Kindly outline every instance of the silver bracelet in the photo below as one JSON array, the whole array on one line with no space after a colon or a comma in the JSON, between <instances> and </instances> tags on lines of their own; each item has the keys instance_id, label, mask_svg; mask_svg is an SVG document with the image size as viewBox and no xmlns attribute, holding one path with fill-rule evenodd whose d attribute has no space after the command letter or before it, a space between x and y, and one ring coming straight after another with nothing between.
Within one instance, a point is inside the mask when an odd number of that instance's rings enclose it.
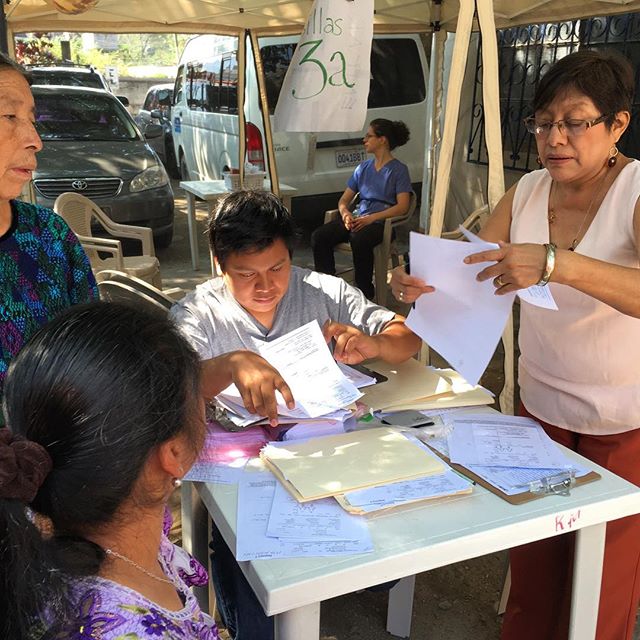
<instances>
[{"instance_id":1,"label":"silver bracelet","mask_svg":"<svg viewBox=\"0 0 640 640\"><path fill-rule=\"evenodd\" d=\"M546 261L544 270L541 278L536 284L540 286L545 286L547 285L554 270L555 266L556 251L557 247L554 243L549 243L544 245L546 250Z\"/></svg>"}]
</instances>

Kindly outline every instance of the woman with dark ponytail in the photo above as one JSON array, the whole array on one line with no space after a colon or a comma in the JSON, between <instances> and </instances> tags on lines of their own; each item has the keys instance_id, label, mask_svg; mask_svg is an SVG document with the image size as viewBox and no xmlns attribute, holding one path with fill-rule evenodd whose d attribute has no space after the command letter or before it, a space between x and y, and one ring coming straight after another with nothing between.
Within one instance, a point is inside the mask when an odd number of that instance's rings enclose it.
<instances>
[{"instance_id":1,"label":"woman with dark ponytail","mask_svg":"<svg viewBox=\"0 0 640 640\"><path fill-rule=\"evenodd\" d=\"M0 432L0 639L23 640L144 638L149 637L215 640L219 637L213 620L201 612L189 586L207 583L206 573L193 559L166 539L165 504L196 457L204 439L204 410L199 391L199 363L196 355L167 319L160 319L124 305L97 303L72 308L41 329L11 363L5 383L3 407L8 428Z\"/></svg>"},{"instance_id":2,"label":"woman with dark ponytail","mask_svg":"<svg viewBox=\"0 0 640 640\"><path fill-rule=\"evenodd\" d=\"M368 299L373 299L375 294L373 282L373 248L382 241L385 219L405 214L409 210L412 187L407 166L395 158L391 153L394 149L407 143L410 135L408 128L403 122L379 118L372 120L363 139L364 149L375 156L357 166L338 204L340 218L323 225L314 231L311 240L314 257L315 271L335 275L334 247L340 243L349 241L352 249L356 284ZM358 192L360 198L356 209L352 211L350 205Z\"/></svg>"}]
</instances>

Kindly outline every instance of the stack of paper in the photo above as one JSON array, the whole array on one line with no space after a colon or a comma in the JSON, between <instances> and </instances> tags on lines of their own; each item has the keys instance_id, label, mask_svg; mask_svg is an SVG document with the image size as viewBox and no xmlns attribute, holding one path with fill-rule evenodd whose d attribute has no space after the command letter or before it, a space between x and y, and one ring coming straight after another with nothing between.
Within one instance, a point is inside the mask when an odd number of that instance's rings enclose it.
<instances>
[{"instance_id":1,"label":"stack of paper","mask_svg":"<svg viewBox=\"0 0 640 640\"><path fill-rule=\"evenodd\" d=\"M348 379L335 362L323 336L317 321L313 321L269 343L256 343L256 351L278 370L290 388L296 402L295 409L288 409L281 395L277 392L278 412L283 421L296 422L321 417L342 420L351 413L343 409L362 396L355 384ZM217 396L217 402L228 410L229 416L233 422L239 426L244 426L261 421L261 417L250 413L245 409L239 391L232 385Z\"/></svg>"},{"instance_id":2,"label":"stack of paper","mask_svg":"<svg viewBox=\"0 0 640 640\"><path fill-rule=\"evenodd\" d=\"M291 443L270 443L263 448L260 455L265 463L298 501L304 502L397 481L443 473L445 468L443 463L406 438L403 434L391 428L375 428Z\"/></svg>"},{"instance_id":3,"label":"stack of paper","mask_svg":"<svg viewBox=\"0 0 640 640\"><path fill-rule=\"evenodd\" d=\"M446 439L429 440L429 445L450 459L452 463L460 464L507 495L513 495L528 492L530 483L556 473L560 470L574 469L577 478L586 475L590 470L576 465L574 461L568 458L549 437L538 423L532 419L497 414L493 415L466 415L454 419L454 428Z\"/></svg>"},{"instance_id":4,"label":"stack of paper","mask_svg":"<svg viewBox=\"0 0 640 640\"><path fill-rule=\"evenodd\" d=\"M238 503L244 506L238 510L236 555L237 561L295 557L352 555L374 551L366 521L346 513L333 499L321 500L310 503L300 504L287 493L270 472L249 470L241 475L238 491Z\"/></svg>"},{"instance_id":5,"label":"stack of paper","mask_svg":"<svg viewBox=\"0 0 640 640\"><path fill-rule=\"evenodd\" d=\"M445 464L445 469L443 473L383 485L349 492L335 497L339 504L350 513L361 515L373 513L427 500L471 493L473 483L454 471ZM405 433L405 436L417 446L421 448L430 456L435 456L426 445L413 436Z\"/></svg>"},{"instance_id":6,"label":"stack of paper","mask_svg":"<svg viewBox=\"0 0 640 640\"><path fill-rule=\"evenodd\" d=\"M378 359L367 364L369 368L387 377L387 381L365 389L362 401L373 411L397 411L405 409L433 409L491 404L493 400L492 394L481 386L472 386L452 369L437 369L423 365L413 358L399 365L392 365Z\"/></svg>"}]
</instances>

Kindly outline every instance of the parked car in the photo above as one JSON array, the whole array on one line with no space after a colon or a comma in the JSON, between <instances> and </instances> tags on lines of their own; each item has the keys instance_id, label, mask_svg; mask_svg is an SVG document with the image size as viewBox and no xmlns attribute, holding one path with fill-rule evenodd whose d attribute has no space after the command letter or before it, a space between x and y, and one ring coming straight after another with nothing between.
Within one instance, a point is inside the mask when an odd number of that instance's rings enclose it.
<instances>
[{"instance_id":1,"label":"parked car","mask_svg":"<svg viewBox=\"0 0 640 640\"><path fill-rule=\"evenodd\" d=\"M112 92L110 87L107 81L97 69L90 65L82 65L71 63L67 63L56 66L32 65L27 65L31 79L33 85L55 85L89 87ZM129 106L129 101L127 97L123 96L117 96L124 106Z\"/></svg>"},{"instance_id":2,"label":"parked car","mask_svg":"<svg viewBox=\"0 0 640 640\"><path fill-rule=\"evenodd\" d=\"M156 247L167 247L173 239L174 199L168 176L156 153L151 149L145 138L153 139L163 135L162 126L155 124L146 125L143 136L133 119L114 95L103 90L64 86L32 86L37 111L36 126L45 146L38 156L38 167L34 174L35 195L38 203L51 207L58 195L64 192L76 191L92 199L116 222L150 227L153 231Z\"/></svg>"},{"instance_id":3,"label":"parked car","mask_svg":"<svg viewBox=\"0 0 640 640\"><path fill-rule=\"evenodd\" d=\"M169 175L174 178L179 178L178 167L175 156L171 123L171 107L173 96L173 84L160 84L149 87L142 107L134 118L143 131L146 125L154 122L160 124L164 130L164 135L149 141L150 146L154 149L162 161Z\"/></svg>"}]
</instances>

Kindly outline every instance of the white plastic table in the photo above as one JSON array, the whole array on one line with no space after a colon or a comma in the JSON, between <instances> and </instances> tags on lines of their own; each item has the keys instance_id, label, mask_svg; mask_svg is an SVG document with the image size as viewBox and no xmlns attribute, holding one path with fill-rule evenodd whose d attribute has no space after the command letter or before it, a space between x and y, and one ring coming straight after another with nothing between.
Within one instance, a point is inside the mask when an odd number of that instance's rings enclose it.
<instances>
[{"instance_id":1,"label":"white plastic table","mask_svg":"<svg viewBox=\"0 0 640 640\"><path fill-rule=\"evenodd\" d=\"M479 486L475 486L472 494L446 499L369 520L375 549L374 553L332 558L299 558L241 562L240 566L267 614L276 615L276 640L312 640L319 637L320 603L324 600L399 578L405 578L390 591L388 630L396 635L409 636L415 574L442 566L573 531L577 533L569 640L588 640L595 637L606 522L640 512L640 489L566 449L568 455L602 474L601 480L574 488L569 497L549 496L518 506L512 505ZM183 492L183 532L186 548L204 560L207 554L206 515L211 515L231 549L235 549L236 535L237 486L196 483Z\"/></svg>"},{"instance_id":2,"label":"white plastic table","mask_svg":"<svg viewBox=\"0 0 640 640\"><path fill-rule=\"evenodd\" d=\"M203 181L180 181L180 187L186 192L187 200L188 228L192 266L194 270L199 270L199 254L196 229L195 197L198 197L206 201L210 214L213 203L218 200L221 196L229 192L226 188L223 180L205 180ZM296 193L297 189L288 185L280 183L279 187L282 200L287 208L291 211L291 196ZM271 184L269 180L265 180L264 186L266 190L271 190Z\"/></svg>"}]
</instances>

